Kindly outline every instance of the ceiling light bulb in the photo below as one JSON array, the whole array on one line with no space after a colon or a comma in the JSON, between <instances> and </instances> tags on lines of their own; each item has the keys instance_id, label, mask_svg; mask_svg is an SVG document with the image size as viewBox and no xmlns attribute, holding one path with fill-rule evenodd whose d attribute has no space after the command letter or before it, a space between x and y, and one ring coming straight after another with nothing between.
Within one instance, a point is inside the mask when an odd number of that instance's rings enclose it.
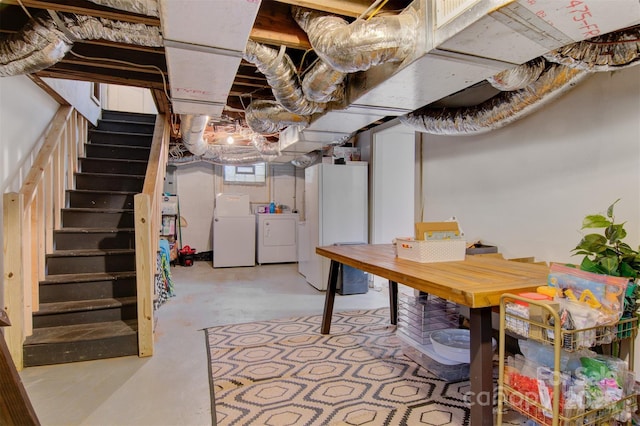
<instances>
[{"instance_id":1,"label":"ceiling light bulb","mask_svg":"<svg viewBox=\"0 0 640 426\"><path fill-rule=\"evenodd\" d=\"M227 144L233 144L234 142L234 138L232 136L228 136L226 139Z\"/></svg>"}]
</instances>

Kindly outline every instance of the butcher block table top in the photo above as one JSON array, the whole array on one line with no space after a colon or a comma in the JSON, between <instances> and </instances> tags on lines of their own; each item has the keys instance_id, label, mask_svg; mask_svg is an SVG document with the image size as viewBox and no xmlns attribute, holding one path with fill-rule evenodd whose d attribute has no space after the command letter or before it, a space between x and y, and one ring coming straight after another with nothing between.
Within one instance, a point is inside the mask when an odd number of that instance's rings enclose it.
<instances>
[{"instance_id":1,"label":"butcher block table top","mask_svg":"<svg viewBox=\"0 0 640 426\"><path fill-rule=\"evenodd\" d=\"M392 244L383 245L345 245L316 247L316 253L335 261L413 288L471 308L477 308L498 306L500 297L504 293L516 293L534 291L538 287L547 283L548 268L537 264L510 261L496 257L479 255L468 255L464 261L429 263L421 263L396 257Z\"/></svg>"},{"instance_id":2,"label":"butcher block table top","mask_svg":"<svg viewBox=\"0 0 640 426\"><path fill-rule=\"evenodd\" d=\"M519 293L531 291L547 283L548 268L540 265L510 261L496 257L469 254L464 261L424 263L398 258L392 245L341 245L316 247L316 253L332 260L321 329L321 334L329 334L340 265L347 265L389 280L390 310L390 324L397 324L398 307L397 298L399 283L432 295L438 296L469 308L470 332L470 391L467 395L470 407L470 422L472 426L493 426L493 377L492 319L491 314L493 307L498 306L503 293Z\"/></svg>"}]
</instances>

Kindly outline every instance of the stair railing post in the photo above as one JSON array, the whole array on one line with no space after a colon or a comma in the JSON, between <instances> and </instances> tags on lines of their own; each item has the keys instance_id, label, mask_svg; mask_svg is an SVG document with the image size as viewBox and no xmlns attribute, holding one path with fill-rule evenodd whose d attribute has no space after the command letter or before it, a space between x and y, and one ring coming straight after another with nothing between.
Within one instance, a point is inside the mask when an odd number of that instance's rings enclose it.
<instances>
[{"instance_id":1,"label":"stair railing post","mask_svg":"<svg viewBox=\"0 0 640 426\"><path fill-rule=\"evenodd\" d=\"M138 350L139 356L144 357L153 355L153 310L154 284L156 265L152 240L152 220L151 197L147 194L141 193L134 196L135 237L136 255L137 308L138 330Z\"/></svg>"},{"instance_id":2,"label":"stair railing post","mask_svg":"<svg viewBox=\"0 0 640 426\"><path fill-rule=\"evenodd\" d=\"M24 196L19 193L12 192L3 194L4 242L3 246L4 266L4 283L3 291L4 303L7 315L12 325L4 329L4 338L16 368L21 371L23 367L23 356L22 345L25 337L24 324L25 313L24 296L24 278L23 247L24 217L23 213L24 201Z\"/></svg>"},{"instance_id":3,"label":"stair railing post","mask_svg":"<svg viewBox=\"0 0 640 426\"><path fill-rule=\"evenodd\" d=\"M136 263L137 298L138 320L138 352L140 357L152 356L154 348L153 343L153 326L154 310L153 302L155 295L155 276L157 272L157 257L160 227L160 202L162 194L164 172L168 155L169 133L169 128L166 124L165 115L159 114L156 119L152 143L142 193L134 195L134 204Z\"/></svg>"}]
</instances>

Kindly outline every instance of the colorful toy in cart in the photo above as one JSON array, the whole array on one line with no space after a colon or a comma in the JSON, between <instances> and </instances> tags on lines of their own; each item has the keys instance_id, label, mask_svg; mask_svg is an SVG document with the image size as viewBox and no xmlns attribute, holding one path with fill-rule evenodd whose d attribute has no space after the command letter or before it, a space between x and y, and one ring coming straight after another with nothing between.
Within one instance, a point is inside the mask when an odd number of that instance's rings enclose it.
<instances>
[{"instance_id":1,"label":"colorful toy in cart","mask_svg":"<svg viewBox=\"0 0 640 426\"><path fill-rule=\"evenodd\" d=\"M572 301L587 305L602 312L612 322L618 321L621 317L624 310L624 299L629 281L628 278L597 274L581 270L573 267L557 264L552 264L548 278L549 291L560 297L566 298ZM538 292L545 292L542 288Z\"/></svg>"}]
</instances>

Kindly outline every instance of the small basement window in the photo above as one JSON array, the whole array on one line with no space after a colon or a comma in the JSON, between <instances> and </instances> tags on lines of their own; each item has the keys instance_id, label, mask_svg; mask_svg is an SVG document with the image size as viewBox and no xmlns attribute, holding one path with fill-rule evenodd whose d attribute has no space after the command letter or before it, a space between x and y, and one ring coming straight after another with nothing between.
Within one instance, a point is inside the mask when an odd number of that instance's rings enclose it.
<instances>
[{"instance_id":1,"label":"small basement window","mask_svg":"<svg viewBox=\"0 0 640 426\"><path fill-rule=\"evenodd\" d=\"M259 163L254 165L228 165L224 166L224 184L251 184L264 185L266 182L266 163Z\"/></svg>"}]
</instances>

